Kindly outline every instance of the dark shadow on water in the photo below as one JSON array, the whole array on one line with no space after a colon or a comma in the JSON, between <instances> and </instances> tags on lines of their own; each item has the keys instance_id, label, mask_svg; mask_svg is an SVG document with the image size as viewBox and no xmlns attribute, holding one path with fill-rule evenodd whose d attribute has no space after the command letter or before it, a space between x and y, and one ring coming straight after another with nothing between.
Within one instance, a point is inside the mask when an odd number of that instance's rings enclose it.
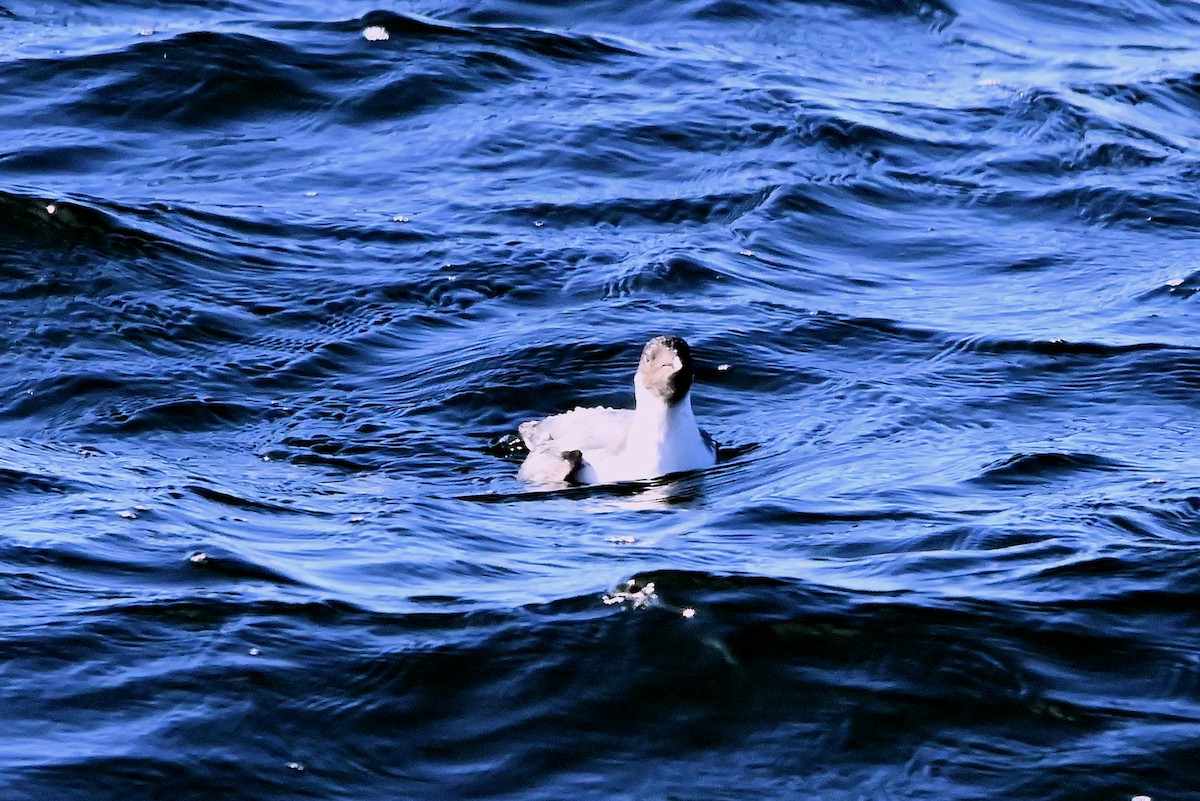
<instances>
[{"instance_id":1,"label":"dark shadow on water","mask_svg":"<svg viewBox=\"0 0 1200 801\"><path fill-rule=\"evenodd\" d=\"M665 508L695 506L702 503L705 497L704 486L705 471L691 471L649 480L619 482L610 484L575 486L564 486L545 489L535 489L527 492L470 494L454 496L455 500L491 504L517 502L565 500L590 500L605 499L617 501L619 505L632 502L636 507L646 503L648 508Z\"/></svg>"},{"instance_id":2,"label":"dark shadow on water","mask_svg":"<svg viewBox=\"0 0 1200 801\"><path fill-rule=\"evenodd\" d=\"M972 479L974 483L992 486L1041 483L1081 472L1109 472L1125 468L1123 463L1094 454L1082 453L1041 452L1037 453L1019 453L985 466L982 474Z\"/></svg>"},{"instance_id":3,"label":"dark shadow on water","mask_svg":"<svg viewBox=\"0 0 1200 801\"><path fill-rule=\"evenodd\" d=\"M705 470L676 473L653 479L594 485L566 485L536 489L525 492L468 494L453 496L455 500L483 503L506 503L520 501L611 499L659 508L688 507L702 504L705 499L706 479L733 468L737 461L760 448L759 443L745 443L737 445L718 445L718 464ZM484 449L486 453L518 464L528 452L517 435L511 434L497 438Z\"/></svg>"}]
</instances>

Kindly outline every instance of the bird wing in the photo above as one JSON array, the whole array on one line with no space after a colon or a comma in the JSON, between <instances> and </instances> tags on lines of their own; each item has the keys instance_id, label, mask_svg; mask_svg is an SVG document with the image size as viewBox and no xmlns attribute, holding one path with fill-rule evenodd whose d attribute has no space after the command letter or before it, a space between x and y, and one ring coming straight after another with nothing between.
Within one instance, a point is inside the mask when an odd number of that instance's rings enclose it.
<instances>
[{"instance_id":1,"label":"bird wing","mask_svg":"<svg viewBox=\"0 0 1200 801\"><path fill-rule=\"evenodd\" d=\"M623 447L633 416L633 411L603 407L581 408L549 417L539 421L530 421L519 425L519 435L531 451L551 449L561 452L575 450L583 451L600 450L617 451Z\"/></svg>"}]
</instances>

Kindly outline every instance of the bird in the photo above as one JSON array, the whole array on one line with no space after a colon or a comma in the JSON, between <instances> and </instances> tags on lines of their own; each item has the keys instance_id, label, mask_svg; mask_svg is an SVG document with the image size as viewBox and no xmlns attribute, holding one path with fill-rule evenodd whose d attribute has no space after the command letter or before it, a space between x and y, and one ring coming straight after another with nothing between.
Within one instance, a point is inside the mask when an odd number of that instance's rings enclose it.
<instances>
[{"instance_id":1,"label":"bird","mask_svg":"<svg viewBox=\"0 0 1200 801\"><path fill-rule=\"evenodd\" d=\"M520 479L535 483L601 484L657 478L668 474L711 467L716 463L718 447L714 440L698 427L690 402L694 375L692 350L684 338L664 334L650 339L643 349L634 380L636 406L633 410L603 407L579 408L540 420L523 422L517 430L529 453L518 472Z\"/></svg>"}]
</instances>

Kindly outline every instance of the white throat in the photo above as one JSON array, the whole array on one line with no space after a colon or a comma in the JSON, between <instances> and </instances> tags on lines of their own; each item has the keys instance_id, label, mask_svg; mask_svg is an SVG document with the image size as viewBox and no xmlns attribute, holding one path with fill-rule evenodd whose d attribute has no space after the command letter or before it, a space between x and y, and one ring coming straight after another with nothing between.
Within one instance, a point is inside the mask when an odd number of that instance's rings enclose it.
<instances>
[{"instance_id":1,"label":"white throat","mask_svg":"<svg viewBox=\"0 0 1200 801\"><path fill-rule=\"evenodd\" d=\"M699 436L691 405L690 392L674 404L670 404L662 397L635 381L635 393L636 403L634 415L626 445L627 448L636 446L639 441L648 444L664 445L681 434L693 431Z\"/></svg>"},{"instance_id":2,"label":"white throat","mask_svg":"<svg viewBox=\"0 0 1200 801\"><path fill-rule=\"evenodd\" d=\"M715 454L700 432L693 414L689 393L672 405L659 395L643 387L635 380L637 404L623 445L617 452L595 451L583 453L585 464L582 480L589 483L600 483L651 478L671 473L708 467L715 463Z\"/></svg>"}]
</instances>

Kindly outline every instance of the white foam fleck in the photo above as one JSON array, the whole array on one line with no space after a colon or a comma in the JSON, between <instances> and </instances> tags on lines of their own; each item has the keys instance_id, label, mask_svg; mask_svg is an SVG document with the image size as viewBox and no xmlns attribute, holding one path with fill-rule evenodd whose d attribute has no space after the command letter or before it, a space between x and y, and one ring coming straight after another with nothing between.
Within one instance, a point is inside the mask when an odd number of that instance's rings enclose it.
<instances>
[{"instance_id":1,"label":"white foam fleck","mask_svg":"<svg viewBox=\"0 0 1200 801\"><path fill-rule=\"evenodd\" d=\"M390 37L388 31L383 26L371 26L364 29L362 34L364 38L369 41L387 41Z\"/></svg>"},{"instance_id":2,"label":"white foam fleck","mask_svg":"<svg viewBox=\"0 0 1200 801\"><path fill-rule=\"evenodd\" d=\"M613 592L602 597L603 602L607 605L629 602L633 609L643 609L648 607L657 600L654 582L649 582L641 590L634 590L635 583L631 580L626 583L626 589Z\"/></svg>"}]
</instances>

